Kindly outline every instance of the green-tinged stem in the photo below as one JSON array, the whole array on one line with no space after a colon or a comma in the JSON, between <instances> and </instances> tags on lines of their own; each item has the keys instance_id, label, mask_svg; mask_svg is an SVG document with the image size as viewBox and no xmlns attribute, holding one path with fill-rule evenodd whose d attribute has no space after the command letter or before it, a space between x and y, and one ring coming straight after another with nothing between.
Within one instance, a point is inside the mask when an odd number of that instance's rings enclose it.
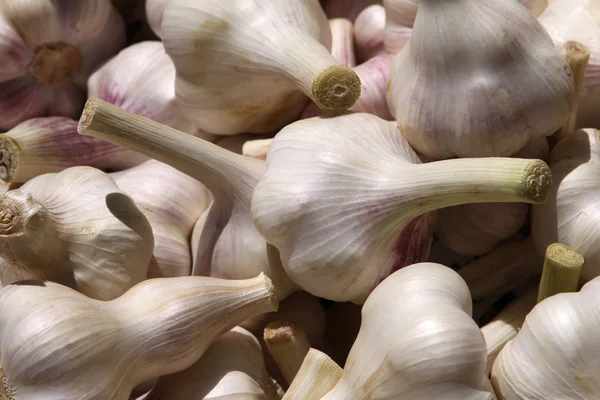
<instances>
[{"instance_id":1,"label":"green-tinged stem","mask_svg":"<svg viewBox=\"0 0 600 400\"><path fill-rule=\"evenodd\" d=\"M577 291L579 279L584 262L584 258L579 254L565 245L559 243L555 243L548 246L546 250L543 270L540 282L537 301L538 303L549 297L559 293Z\"/></svg>"},{"instance_id":2,"label":"green-tinged stem","mask_svg":"<svg viewBox=\"0 0 600 400\"><path fill-rule=\"evenodd\" d=\"M288 383L291 383L300 369L306 355L310 349L310 345L304 331L299 326L292 322L284 321L273 321L267 325L264 331L264 341L269 352L279 367L284 377Z\"/></svg>"},{"instance_id":3,"label":"green-tinged stem","mask_svg":"<svg viewBox=\"0 0 600 400\"><path fill-rule=\"evenodd\" d=\"M90 98L87 103L79 123L78 130L80 134L92 136L138 152L165 163L198 180L205 184L213 194L238 195L250 201L254 187L265 170L265 162L247 158L224 149L214 144L143 117L138 116L97 98Z\"/></svg>"},{"instance_id":4,"label":"green-tinged stem","mask_svg":"<svg viewBox=\"0 0 600 400\"><path fill-rule=\"evenodd\" d=\"M343 373L343 369L339 366L325 354L315 349L311 348L305 358L300 369L282 400L319 400L331 390L341 378Z\"/></svg>"}]
</instances>

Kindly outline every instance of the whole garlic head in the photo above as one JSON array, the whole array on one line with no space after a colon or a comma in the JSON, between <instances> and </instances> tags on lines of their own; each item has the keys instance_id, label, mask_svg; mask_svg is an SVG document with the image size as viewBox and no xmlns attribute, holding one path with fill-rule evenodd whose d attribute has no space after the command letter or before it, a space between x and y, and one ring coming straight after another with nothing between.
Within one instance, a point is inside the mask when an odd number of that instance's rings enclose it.
<instances>
[{"instance_id":1,"label":"whole garlic head","mask_svg":"<svg viewBox=\"0 0 600 400\"><path fill-rule=\"evenodd\" d=\"M464 400L469 399L496 399L485 373L486 361L486 342L476 323L471 317L472 305L468 287L456 272L440 264L420 263L405 268L389 276L373 291L363 306L361 328L345 365L342 377L337 384L322 400L407 399L415 400L444 399Z\"/></svg>"},{"instance_id":2,"label":"whole garlic head","mask_svg":"<svg viewBox=\"0 0 600 400\"><path fill-rule=\"evenodd\" d=\"M443 2L436 0L420 0L412 36L408 44L396 55L388 83L388 103L401 131L416 151L429 158L508 156L522 148L531 137L550 136L563 125L573 105L575 92L570 69L545 31L527 9L514 0L498 0L490 3L473 0L458 0Z\"/></svg>"},{"instance_id":3,"label":"whole garlic head","mask_svg":"<svg viewBox=\"0 0 600 400\"><path fill-rule=\"evenodd\" d=\"M48 115L77 117L85 100L85 87L87 78L99 65L123 46L125 41L125 27L122 19L109 0L64 1L56 0L1 0L0 5L0 57L2 61L0 68L0 129L9 129L28 119Z\"/></svg>"}]
</instances>

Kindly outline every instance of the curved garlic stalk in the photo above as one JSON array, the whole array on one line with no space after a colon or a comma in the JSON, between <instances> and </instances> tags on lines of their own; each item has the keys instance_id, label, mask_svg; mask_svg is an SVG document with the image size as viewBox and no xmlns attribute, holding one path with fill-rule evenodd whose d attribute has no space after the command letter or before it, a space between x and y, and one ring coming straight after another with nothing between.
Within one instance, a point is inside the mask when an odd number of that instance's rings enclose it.
<instances>
[{"instance_id":1,"label":"curved garlic stalk","mask_svg":"<svg viewBox=\"0 0 600 400\"><path fill-rule=\"evenodd\" d=\"M73 290L52 282L25 282L7 286L0 291L0 343L2 381L7 399L59 398L64 400L87 399L103 399L126 400L136 385L160 376L181 371L195 364L212 342L246 318L277 309L277 301L270 281L262 274L256 278L236 281L202 277L184 277L147 280L135 286L116 300L105 302L90 299Z\"/></svg>"},{"instance_id":2,"label":"curved garlic stalk","mask_svg":"<svg viewBox=\"0 0 600 400\"><path fill-rule=\"evenodd\" d=\"M238 399L274 400L280 398L277 393L277 385L269 376L264 365L261 347L254 335L242 328L236 327L217 339L206 351L199 361L190 367L178 373L161 377L154 388L145 399L150 400L202 400L217 399L221 400Z\"/></svg>"},{"instance_id":3,"label":"curved garlic stalk","mask_svg":"<svg viewBox=\"0 0 600 400\"><path fill-rule=\"evenodd\" d=\"M0 69L0 130L9 129L28 119L48 115L56 115L74 117L79 114L85 98L85 86L87 77L106 59L119 50L125 42L125 31L122 19L109 0L96 0L73 2L61 2L54 0L38 0L34 1L3 1L0 7L0 51L3 60Z\"/></svg>"},{"instance_id":4,"label":"curved garlic stalk","mask_svg":"<svg viewBox=\"0 0 600 400\"><path fill-rule=\"evenodd\" d=\"M507 156L523 148L530 138L549 136L563 125L576 98L571 71L544 30L527 9L513 0L500 0L490 3L471 0L461 0L448 3L435 0L420 0L411 41L396 55L389 80L388 103L402 133L416 151L432 159L453 157ZM470 26L469 31L454 28L457 26ZM440 28L431 32L431 25Z\"/></svg>"},{"instance_id":5,"label":"curved garlic stalk","mask_svg":"<svg viewBox=\"0 0 600 400\"><path fill-rule=\"evenodd\" d=\"M343 371L334 361L325 354L315 349L311 348L304 359L302 365L290 387L284 395L283 400L319 400L333 388L342 377Z\"/></svg>"},{"instance_id":6,"label":"curved garlic stalk","mask_svg":"<svg viewBox=\"0 0 600 400\"><path fill-rule=\"evenodd\" d=\"M136 167L120 172L111 174L117 185L132 198L151 224L154 237L154 256L148 268L147 277L153 278L191 275L192 261L190 239L194 225L199 217L208 207L212 199L209 191L198 181L165 164L151 160Z\"/></svg>"},{"instance_id":7,"label":"curved garlic stalk","mask_svg":"<svg viewBox=\"0 0 600 400\"><path fill-rule=\"evenodd\" d=\"M166 7L167 0L145 0L145 9L148 23L153 32L160 38L162 38L161 29L162 21L165 7Z\"/></svg>"},{"instance_id":8,"label":"curved garlic stalk","mask_svg":"<svg viewBox=\"0 0 600 400\"><path fill-rule=\"evenodd\" d=\"M0 257L0 278L5 284L25 279L47 279L69 286L92 298L108 300L118 297L135 284L145 279L153 248L153 239L151 225L129 197L122 192L108 175L96 169L88 167L73 167L56 174L45 174L32 179L18 189L9 191L0 200Z\"/></svg>"},{"instance_id":9,"label":"curved garlic stalk","mask_svg":"<svg viewBox=\"0 0 600 400\"><path fill-rule=\"evenodd\" d=\"M357 56L359 61L365 61L381 53L385 53L384 40L384 34L386 17L385 8L381 5L375 4L366 8L359 14L354 23L354 37Z\"/></svg>"},{"instance_id":10,"label":"curved garlic stalk","mask_svg":"<svg viewBox=\"0 0 600 400\"><path fill-rule=\"evenodd\" d=\"M298 287L285 275L277 249L268 244L255 228L250 212L251 197L255 186L265 170L265 162L241 156L213 144L142 117L137 116L96 98L89 99L78 127L80 133L96 137L143 153L169 165L202 182L212 193L214 200L198 221L195 230L200 229L198 244L194 261L193 274L214 276L227 279L252 277L263 271L273 279L278 296L282 300Z\"/></svg>"},{"instance_id":11,"label":"curved garlic stalk","mask_svg":"<svg viewBox=\"0 0 600 400\"><path fill-rule=\"evenodd\" d=\"M255 133L275 131L299 116L309 97L322 109L341 112L352 106L360 95L360 81L354 72L340 64L328 51L331 44L331 33L327 19L317 0L273 0L257 2L252 0L232 0L225 4L219 0L170 0L165 8L162 26L162 34L167 53L173 60L177 70L176 97L179 107L197 127L211 133L225 135L247 132Z\"/></svg>"},{"instance_id":12,"label":"curved garlic stalk","mask_svg":"<svg viewBox=\"0 0 600 400\"><path fill-rule=\"evenodd\" d=\"M324 0L323 8L329 19L330 18L345 18L351 21L355 21L355 20L362 10L374 4L381 4L381 0Z\"/></svg>"},{"instance_id":13,"label":"curved garlic stalk","mask_svg":"<svg viewBox=\"0 0 600 400\"><path fill-rule=\"evenodd\" d=\"M123 50L94 73L88 81L88 97L97 97L135 114L143 116L188 133L195 133L196 129L180 112L176 106L174 85L176 72L172 61L167 55L161 42L155 41L148 41L135 44Z\"/></svg>"},{"instance_id":14,"label":"curved garlic stalk","mask_svg":"<svg viewBox=\"0 0 600 400\"><path fill-rule=\"evenodd\" d=\"M292 322L279 320L271 322L265 327L263 339L269 353L273 358L279 367L286 381L290 383L293 381L301 366L304 359L311 347L307 337L301 327Z\"/></svg>"},{"instance_id":15,"label":"curved garlic stalk","mask_svg":"<svg viewBox=\"0 0 600 400\"><path fill-rule=\"evenodd\" d=\"M369 114L356 113L334 117L305 119L289 125L277 134L269 151L267 172L255 188L252 203L252 212L256 226L268 241L279 249L286 273L303 289L314 295L337 301L363 302L374 287L396 269L426 259L429 251L434 218L429 212L448 206L472 202L505 201L535 203L544 201L551 188L551 177L548 166L543 161L507 158L457 159L417 165L420 161L393 123Z\"/></svg>"},{"instance_id":16,"label":"curved garlic stalk","mask_svg":"<svg viewBox=\"0 0 600 400\"><path fill-rule=\"evenodd\" d=\"M597 175L600 170L600 131L591 129L577 131L567 136L554 147L550 159L551 168L555 184L546 204L532 207L532 236L534 244L540 254L544 254L548 245L558 242L568 246L583 256L586 261L581 274L582 279L587 282L600 274L600 236L596 228L600 220L600 205L597 200L599 195Z\"/></svg>"},{"instance_id":17,"label":"curved garlic stalk","mask_svg":"<svg viewBox=\"0 0 600 400\"><path fill-rule=\"evenodd\" d=\"M356 61L354 49L353 24L350 20L343 18L335 18L329 20L329 24L331 31L331 53L335 59L339 61L343 65L349 67L353 67L356 65Z\"/></svg>"},{"instance_id":18,"label":"curved garlic stalk","mask_svg":"<svg viewBox=\"0 0 600 400\"><path fill-rule=\"evenodd\" d=\"M371 294L363 306L361 328L344 368L342 378L330 392L323 396L321 400L398 399L402 398L420 400L439 398L450 399L495 399L493 392L488 389L489 381L485 374L486 346L483 335L471 317L471 300L467 286L454 271L439 264L422 263L410 266L387 277Z\"/></svg>"},{"instance_id":19,"label":"curved garlic stalk","mask_svg":"<svg viewBox=\"0 0 600 400\"><path fill-rule=\"evenodd\" d=\"M147 158L134 152L124 149L94 138L83 137L77 133L77 121L63 117L46 117L32 119L21 123L6 133L0 136L0 179L7 183L23 183L41 174L59 172L67 168L75 166L92 166L100 169L119 170L131 167L142 162Z\"/></svg>"}]
</instances>

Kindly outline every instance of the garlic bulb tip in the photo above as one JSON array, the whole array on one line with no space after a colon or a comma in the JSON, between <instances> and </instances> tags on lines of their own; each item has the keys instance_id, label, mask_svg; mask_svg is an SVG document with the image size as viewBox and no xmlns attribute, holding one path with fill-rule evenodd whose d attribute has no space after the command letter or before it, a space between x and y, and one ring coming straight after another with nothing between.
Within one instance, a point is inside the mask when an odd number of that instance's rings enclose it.
<instances>
[{"instance_id":1,"label":"garlic bulb tip","mask_svg":"<svg viewBox=\"0 0 600 400\"><path fill-rule=\"evenodd\" d=\"M346 66L338 65L333 65L322 72L313 83L312 91L316 104L321 108L330 111L344 111L351 107L359 99L361 92L361 84L360 80L354 71Z\"/></svg>"}]
</instances>

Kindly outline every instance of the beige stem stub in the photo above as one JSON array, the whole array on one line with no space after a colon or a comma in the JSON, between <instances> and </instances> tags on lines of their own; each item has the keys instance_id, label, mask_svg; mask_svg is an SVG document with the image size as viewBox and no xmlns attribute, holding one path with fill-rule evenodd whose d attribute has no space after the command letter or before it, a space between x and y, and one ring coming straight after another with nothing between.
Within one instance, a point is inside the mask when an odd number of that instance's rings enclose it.
<instances>
[{"instance_id":1,"label":"beige stem stub","mask_svg":"<svg viewBox=\"0 0 600 400\"><path fill-rule=\"evenodd\" d=\"M4 375L3 370L1 365L0 367L0 379L1 383L0 390L0 400L14 400L14 391L9 384L8 381Z\"/></svg>"}]
</instances>

